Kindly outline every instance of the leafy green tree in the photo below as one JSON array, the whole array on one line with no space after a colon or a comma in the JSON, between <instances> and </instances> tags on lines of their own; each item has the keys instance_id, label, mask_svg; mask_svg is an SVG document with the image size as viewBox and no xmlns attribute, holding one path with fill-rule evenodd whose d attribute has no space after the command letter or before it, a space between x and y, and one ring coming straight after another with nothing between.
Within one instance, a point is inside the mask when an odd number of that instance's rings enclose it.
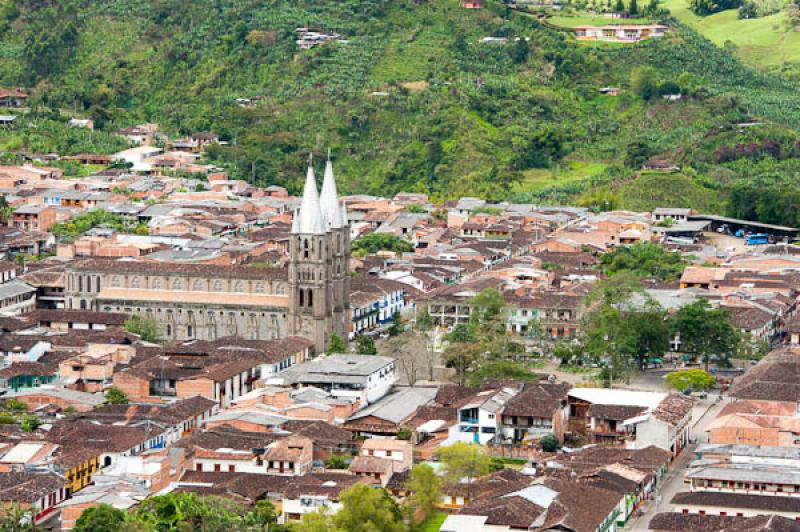
<instances>
[{"instance_id":1,"label":"leafy green tree","mask_svg":"<svg viewBox=\"0 0 800 532\"><path fill-rule=\"evenodd\" d=\"M107 504L101 504L85 510L78 519L73 530L76 532L119 532L126 520L126 513Z\"/></svg>"},{"instance_id":2,"label":"leafy green tree","mask_svg":"<svg viewBox=\"0 0 800 532\"><path fill-rule=\"evenodd\" d=\"M513 46L510 51L510 55L512 60L515 64L523 64L527 62L530 50L527 40L524 37L520 36L515 42Z\"/></svg>"},{"instance_id":3,"label":"leafy green tree","mask_svg":"<svg viewBox=\"0 0 800 532\"><path fill-rule=\"evenodd\" d=\"M587 299L588 303L593 305L593 309L585 317L583 339L585 351L597 358L610 360L612 366L611 370L621 377L626 374L628 367L634 366L643 368L648 358L662 355L669 347L670 330L664 310L656 303L648 298L641 285L627 275L600 282Z\"/></svg>"},{"instance_id":4,"label":"leafy green tree","mask_svg":"<svg viewBox=\"0 0 800 532\"><path fill-rule=\"evenodd\" d=\"M613 251L603 254L600 258L600 266L607 275L615 275L621 273L628 273L638 277L651 277L667 282L679 279L688 263L679 253L668 252L663 246L648 242L643 242L627 246L618 246Z\"/></svg>"},{"instance_id":5,"label":"leafy green tree","mask_svg":"<svg viewBox=\"0 0 800 532\"><path fill-rule=\"evenodd\" d=\"M160 328L157 322L153 318L138 316L131 316L124 324L125 330L132 334L138 335L141 341L152 343L158 343L160 340Z\"/></svg>"},{"instance_id":6,"label":"leafy green tree","mask_svg":"<svg viewBox=\"0 0 800 532\"><path fill-rule=\"evenodd\" d=\"M277 532L279 529L276 524L278 520L278 516L276 513L275 508L272 502L268 500L258 500L254 509L246 516L245 520L250 522L257 527L257 529L263 532Z\"/></svg>"},{"instance_id":7,"label":"leafy green tree","mask_svg":"<svg viewBox=\"0 0 800 532\"><path fill-rule=\"evenodd\" d=\"M623 0L616 0L614 8L614 11L619 14L624 13L625 11L625 6Z\"/></svg>"},{"instance_id":8,"label":"leafy green tree","mask_svg":"<svg viewBox=\"0 0 800 532\"><path fill-rule=\"evenodd\" d=\"M646 101L656 95L659 84L658 73L653 67L647 66L640 66L633 70L631 77L631 87L632 91Z\"/></svg>"},{"instance_id":9,"label":"leafy green tree","mask_svg":"<svg viewBox=\"0 0 800 532\"><path fill-rule=\"evenodd\" d=\"M481 477L490 471L491 459L483 447L463 442L457 442L448 446L441 446L437 451L437 457L443 465L444 476L443 481L450 486L460 484L463 478L466 482L467 497L469 498L471 485L474 479Z\"/></svg>"},{"instance_id":10,"label":"leafy green tree","mask_svg":"<svg viewBox=\"0 0 800 532\"><path fill-rule=\"evenodd\" d=\"M352 249L353 253L373 254L379 251L388 251L400 253L414 251L414 247L410 242L390 233L370 233L355 240L352 245Z\"/></svg>"},{"instance_id":11,"label":"leafy green tree","mask_svg":"<svg viewBox=\"0 0 800 532\"><path fill-rule=\"evenodd\" d=\"M410 440L413 434L413 430L408 427L401 427L398 431L397 435L397 439L406 441Z\"/></svg>"},{"instance_id":12,"label":"leafy green tree","mask_svg":"<svg viewBox=\"0 0 800 532\"><path fill-rule=\"evenodd\" d=\"M106 392L105 397L107 404L128 404L128 398L120 389L115 387L110 387Z\"/></svg>"},{"instance_id":13,"label":"leafy green tree","mask_svg":"<svg viewBox=\"0 0 800 532\"><path fill-rule=\"evenodd\" d=\"M347 347L343 338L337 333L334 333L329 337L326 352L330 354L347 353Z\"/></svg>"},{"instance_id":14,"label":"leafy green tree","mask_svg":"<svg viewBox=\"0 0 800 532\"><path fill-rule=\"evenodd\" d=\"M422 522L436 511L437 506L441 501L441 492L442 480L435 472L432 467L426 464L418 464L412 468L408 479L405 484L405 489L411 494L406 503L410 511L411 518L417 522Z\"/></svg>"},{"instance_id":15,"label":"leafy green tree","mask_svg":"<svg viewBox=\"0 0 800 532\"><path fill-rule=\"evenodd\" d=\"M477 386L486 379L509 379L525 381L535 381L539 379L539 375L533 372L520 363L509 360L492 360L483 364L475 371L469 375L469 384L472 386Z\"/></svg>"},{"instance_id":16,"label":"leafy green tree","mask_svg":"<svg viewBox=\"0 0 800 532\"><path fill-rule=\"evenodd\" d=\"M494 330L498 327L505 327L505 317L504 312L506 303L503 295L496 289L488 288L483 290L473 297L470 302L471 312L471 322L478 328Z\"/></svg>"},{"instance_id":17,"label":"leafy green tree","mask_svg":"<svg viewBox=\"0 0 800 532\"><path fill-rule=\"evenodd\" d=\"M341 493L340 498L342 507L331 519L332 523L336 530L352 532L400 532L404 530L399 507L385 490L371 487L364 484L357 484Z\"/></svg>"},{"instance_id":18,"label":"leafy green tree","mask_svg":"<svg viewBox=\"0 0 800 532\"><path fill-rule=\"evenodd\" d=\"M628 11L631 16L634 16L639 14L639 12L637 0L630 0L629 5Z\"/></svg>"},{"instance_id":19,"label":"leafy green tree","mask_svg":"<svg viewBox=\"0 0 800 532\"><path fill-rule=\"evenodd\" d=\"M131 519L134 523L147 530L152 530L160 532L191 530L215 531L222 532L228 530L235 530L242 529L253 518L242 506L228 499L214 496L201 496L194 493L172 493L165 495L148 497L137 508Z\"/></svg>"},{"instance_id":20,"label":"leafy green tree","mask_svg":"<svg viewBox=\"0 0 800 532\"><path fill-rule=\"evenodd\" d=\"M327 469L334 469L341 470L349 468L349 463L346 456L334 454L328 457L324 462Z\"/></svg>"},{"instance_id":21,"label":"leafy green tree","mask_svg":"<svg viewBox=\"0 0 800 532\"><path fill-rule=\"evenodd\" d=\"M357 338L356 346L358 354L367 355L372 355L377 354L377 349L374 341L370 336L362 335Z\"/></svg>"},{"instance_id":22,"label":"leafy green tree","mask_svg":"<svg viewBox=\"0 0 800 532\"><path fill-rule=\"evenodd\" d=\"M26 415L23 419L20 427L23 432L30 433L35 431L42 423L40 419L34 416Z\"/></svg>"},{"instance_id":23,"label":"leafy green tree","mask_svg":"<svg viewBox=\"0 0 800 532\"><path fill-rule=\"evenodd\" d=\"M698 391L711 389L714 385L716 381L715 377L706 371L699 369L687 369L667 374L666 381L669 386L681 392L688 390Z\"/></svg>"},{"instance_id":24,"label":"leafy green tree","mask_svg":"<svg viewBox=\"0 0 800 532\"><path fill-rule=\"evenodd\" d=\"M551 433L545 435L541 438L539 442L544 452L556 452L560 446L559 441L556 435Z\"/></svg>"},{"instance_id":25,"label":"leafy green tree","mask_svg":"<svg viewBox=\"0 0 800 532\"><path fill-rule=\"evenodd\" d=\"M729 359L737 350L741 341L741 337L736 329L729 323L729 315L727 311L718 309L713 309L707 300L701 299L680 308L671 319L672 331L680 335L681 347L682 351L702 358L705 362L707 371L711 359L716 358L718 365L725 366L730 365Z\"/></svg>"}]
</instances>

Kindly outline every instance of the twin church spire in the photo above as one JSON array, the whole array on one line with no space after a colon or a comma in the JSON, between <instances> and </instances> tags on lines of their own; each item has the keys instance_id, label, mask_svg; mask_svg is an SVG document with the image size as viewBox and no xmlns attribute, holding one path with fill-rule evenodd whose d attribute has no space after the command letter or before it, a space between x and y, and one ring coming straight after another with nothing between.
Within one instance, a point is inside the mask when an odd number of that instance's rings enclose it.
<instances>
[{"instance_id":1,"label":"twin church spire","mask_svg":"<svg viewBox=\"0 0 800 532\"><path fill-rule=\"evenodd\" d=\"M300 208L295 211L292 227L292 234L315 234L320 235L335 229L341 229L347 225L346 207L339 202L332 165L329 152L324 175L321 194L318 194L312 162L310 157L304 189Z\"/></svg>"}]
</instances>

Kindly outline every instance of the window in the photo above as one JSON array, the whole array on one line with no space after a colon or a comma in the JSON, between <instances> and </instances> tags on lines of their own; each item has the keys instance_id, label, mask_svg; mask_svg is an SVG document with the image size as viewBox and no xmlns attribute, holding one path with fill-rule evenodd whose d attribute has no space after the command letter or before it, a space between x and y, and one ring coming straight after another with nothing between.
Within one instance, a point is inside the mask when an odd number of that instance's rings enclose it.
<instances>
[{"instance_id":1,"label":"window","mask_svg":"<svg viewBox=\"0 0 800 532\"><path fill-rule=\"evenodd\" d=\"M244 283L241 281L237 281L234 286L234 292L244 292Z\"/></svg>"},{"instance_id":2,"label":"window","mask_svg":"<svg viewBox=\"0 0 800 532\"><path fill-rule=\"evenodd\" d=\"M182 279L175 279L172 284L172 289L175 290L182 290L184 289L184 285Z\"/></svg>"},{"instance_id":3,"label":"window","mask_svg":"<svg viewBox=\"0 0 800 532\"><path fill-rule=\"evenodd\" d=\"M216 472L220 472L221 470L221 465L219 464L215 464L214 467L214 471Z\"/></svg>"},{"instance_id":4,"label":"window","mask_svg":"<svg viewBox=\"0 0 800 532\"><path fill-rule=\"evenodd\" d=\"M264 283L260 282L255 285L255 292L258 293L262 294L266 292Z\"/></svg>"},{"instance_id":5,"label":"window","mask_svg":"<svg viewBox=\"0 0 800 532\"><path fill-rule=\"evenodd\" d=\"M131 288L138 289L141 287L141 281L140 277L136 276L131 280Z\"/></svg>"},{"instance_id":6,"label":"window","mask_svg":"<svg viewBox=\"0 0 800 532\"><path fill-rule=\"evenodd\" d=\"M119 276L118 275L114 275L111 279L111 283L110 283L112 288L119 288L121 285L121 280Z\"/></svg>"},{"instance_id":7,"label":"window","mask_svg":"<svg viewBox=\"0 0 800 532\"><path fill-rule=\"evenodd\" d=\"M161 289L161 279L159 278L154 278L151 282L151 287L154 289Z\"/></svg>"},{"instance_id":8,"label":"window","mask_svg":"<svg viewBox=\"0 0 800 532\"><path fill-rule=\"evenodd\" d=\"M193 281L192 290L197 291L202 291L204 287L203 286L203 282L199 279L197 279Z\"/></svg>"},{"instance_id":9,"label":"window","mask_svg":"<svg viewBox=\"0 0 800 532\"><path fill-rule=\"evenodd\" d=\"M213 289L214 291L219 292L223 291L223 284L221 280L217 280L214 282Z\"/></svg>"}]
</instances>

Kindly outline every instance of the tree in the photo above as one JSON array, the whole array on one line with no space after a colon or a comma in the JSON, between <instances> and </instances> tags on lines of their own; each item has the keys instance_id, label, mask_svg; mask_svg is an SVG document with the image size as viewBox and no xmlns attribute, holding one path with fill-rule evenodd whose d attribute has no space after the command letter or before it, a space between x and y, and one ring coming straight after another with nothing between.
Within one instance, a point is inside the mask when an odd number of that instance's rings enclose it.
<instances>
[{"instance_id":1,"label":"tree","mask_svg":"<svg viewBox=\"0 0 800 532\"><path fill-rule=\"evenodd\" d=\"M399 311L395 311L392 315L391 323L387 331L390 337L395 337L403 333L405 324L401 314Z\"/></svg>"},{"instance_id":2,"label":"tree","mask_svg":"<svg viewBox=\"0 0 800 532\"><path fill-rule=\"evenodd\" d=\"M118 532L126 520L126 513L107 504L100 504L100 505L88 508L81 515L73 528L74 532Z\"/></svg>"},{"instance_id":3,"label":"tree","mask_svg":"<svg viewBox=\"0 0 800 532\"><path fill-rule=\"evenodd\" d=\"M385 490L371 487L364 484L357 484L345 490L340 495L341 509L330 519L336 530L352 532L399 532L404 529L399 508L392 498Z\"/></svg>"},{"instance_id":4,"label":"tree","mask_svg":"<svg viewBox=\"0 0 800 532\"><path fill-rule=\"evenodd\" d=\"M228 530L238 530L244 528L248 521L252 521L253 517L239 504L225 498L214 496L201 496L194 493L171 493L166 495L148 497L138 507L131 520L145 530L168 531L198 530L222 532Z\"/></svg>"},{"instance_id":5,"label":"tree","mask_svg":"<svg viewBox=\"0 0 800 532\"><path fill-rule=\"evenodd\" d=\"M364 355L372 355L377 354L377 351L374 340L370 337L365 335L362 335L357 338L357 353Z\"/></svg>"},{"instance_id":6,"label":"tree","mask_svg":"<svg viewBox=\"0 0 800 532\"><path fill-rule=\"evenodd\" d=\"M471 485L474 479L481 477L490 471L491 459L483 447L463 442L457 442L451 445L440 447L436 453L443 466L445 484L456 485L465 480L467 487L467 497L469 498Z\"/></svg>"},{"instance_id":7,"label":"tree","mask_svg":"<svg viewBox=\"0 0 800 532\"><path fill-rule=\"evenodd\" d=\"M410 242L390 233L369 233L359 238L352 243L352 252L362 252L365 254L373 254L379 251L388 251L400 253L414 251L414 247Z\"/></svg>"},{"instance_id":8,"label":"tree","mask_svg":"<svg viewBox=\"0 0 800 532\"><path fill-rule=\"evenodd\" d=\"M471 309L471 322L479 328L486 329L496 329L498 325L498 320L500 326L505 327L504 317L505 301L503 295L496 289L488 288L483 290L473 297L470 303Z\"/></svg>"},{"instance_id":9,"label":"tree","mask_svg":"<svg viewBox=\"0 0 800 532\"><path fill-rule=\"evenodd\" d=\"M482 364L479 368L469 375L469 384L473 386L477 386L486 379L509 379L525 381L534 381L539 379L539 375L533 372L520 363L509 360L493 360Z\"/></svg>"},{"instance_id":10,"label":"tree","mask_svg":"<svg viewBox=\"0 0 800 532\"><path fill-rule=\"evenodd\" d=\"M630 15L634 16L638 14L639 12L637 1L638 0L630 0L628 10Z\"/></svg>"},{"instance_id":11,"label":"tree","mask_svg":"<svg viewBox=\"0 0 800 532\"><path fill-rule=\"evenodd\" d=\"M618 14L623 14L625 10L625 6L623 0L616 0L614 8L614 11Z\"/></svg>"},{"instance_id":12,"label":"tree","mask_svg":"<svg viewBox=\"0 0 800 532\"><path fill-rule=\"evenodd\" d=\"M131 316L124 324L125 329L132 334L136 334L144 342L156 343L160 341L160 328L158 324L153 318L138 316Z\"/></svg>"},{"instance_id":13,"label":"tree","mask_svg":"<svg viewBox=\"0 0 800 532\"><path fill-rule=\"evenodd\" d=\"M523 37L519 36L514 45L511 49L510 54L512 61L516 64L522 64L526 63L529 55L529 46L527 40Z\"/></svg>"},{"instance_id":14,"label":"tree","mask_svg":"<svg viewBox=\"0 0 800 532\"><path fill-rule=\"evenodd\" d=\"M627 246L616 247L613 251L603 254L600 259L600 266L605 274L610 276L622 273L628 273L638 277L651 277L667 282L676 280L680 278L687 264L686 260L678 253L670 252L660 245L648 242L642 242Z\"/></svg>"},{"instance_id":15,"label":"tree","mask_svg":"<svg viewBox=\"0 0 800 532\"><path fill-rule=\"evenodd\" d=\"M278 518L273 503L268 500L259 500L256 504L254 510L250 512L248 520L258 527L258 529L267 532L278 529L271 526L277 524Z\"/></svg>"},{"instance_id":16,"label":"tree","mask_svg":"<svg viewBox=\"0 0 800 532\"><path fill-rule=\"evenodd\" d=\"M455 370L456 374L456 382L462 386L466 385L467 379L470 372L477 367L483 356L480 345L474 342L466 343L456 342L448 345L442 355L442 358L445 366ZM456 331L460 327L464 325L458 325Z\"/></svg>"},{"instance_id":17,"label":"tree","mask_svg":"<svg viewBox=\"0 0 800 532\"><path fill-rule=\"evenodd\" d=\"M304 514L300 523L295 524L291 527L292 532L333 532L329 517L322 511L317 512L312 512Z\"/></svg>"},{"instance_id":18,"label":"tree","mask_svg":"<svg viewBox=\"0 0 800 532\"><path fill-rule=\"evenodd\" d=\"M556 452L559 447L559 441L556 435L552 433L548 433L541 438L539 442L544 452Z\"/></svg>"},{"instance_id":19,"label":"tree","mask_svg":"<svg viewBox=\"0 0 800 532\"><path fill-rule=\"evenodd\" d=\"M737 351L742 338L736 329L730 324L728 312L724 310L713 309L707 300L702 299L679 308L671 320L672 331L680 336L681 351L703 358L707 371L711 359L716 357L718 365L725 366L730 365L729 358Z\"/></svg>"},{"instance_id":20,"label":"tree","mask_svg":"<svg viewBox=\"0 0 800 532\"><path fill-rule=\"evenodd\" d=\"M346 456L334 454L328 457L324 462L326 469L334 469L341 470L349 468L349 463Z\"/></svg>"},{"instance_id":21,"label":"tree","mask_svg":"<svg viewBox=\"0 0 800 532\"><path fill-rule=\"evenodd\" d=\"M701 390L708 390L712 388L716 381L715 377L706 371L699 369L688 369L670 373L666 377L667 384L671 387L681 392L688 390L696 391Z\"/></svg>"},{"instance_id":22,"label":"tree","mask_svg":"<svg viewBox=\"0 0 800 532\"><path fill-rule=\"evenodd\" d=\"M640 66L633 70L631 77L631 87L632 91L646 101L651 99L656 94L659 83L657 71L653 67L647 66Z\"/></svg>"},{"instance_id":23,"label":"tree","mask_svg":"<svg viewBox=\"0 0 800 532\"><path fill-rule=\"evenodd\" d=\"M35 431L42 423L40 419L34 416L26 415L22 421L20 427L23 432L30 433Z\"/></svg>"},{"instance_id":24,"label":"tree","mask_svg":"<svg viewBox=\"0 0 800 532\"><path fill-rule=\"evenodd\" d=\"M411 518L418 522L423 521L435 511L437 506L441 499L441 490L442 480L435 472L432 467L426 464L418 464L412 468L408 479L405 484L406 490L411 494L408 499L407 504L411 514Z\"/></svg>"},{"instance_id":25,"label":"tree","mask_svg":"<svg viewBox=\"0 0 800 532\"><path fill-rule=\"evenodd\" d=\"M329 354L345 353L347 349L344 339L337 333L333 333L329 338L326 351Z\"/></svg>"},{"instance_id":26,"label":"tree","mask_svg":"<svg viewBox=\"0 0 800 532\"><path fill-rule=\"evenodd\" d=\"M120 389L115 387L110 387L106 392L105 397L107 404L128 404L128 398Z\"/></svg>"}]
</instances>

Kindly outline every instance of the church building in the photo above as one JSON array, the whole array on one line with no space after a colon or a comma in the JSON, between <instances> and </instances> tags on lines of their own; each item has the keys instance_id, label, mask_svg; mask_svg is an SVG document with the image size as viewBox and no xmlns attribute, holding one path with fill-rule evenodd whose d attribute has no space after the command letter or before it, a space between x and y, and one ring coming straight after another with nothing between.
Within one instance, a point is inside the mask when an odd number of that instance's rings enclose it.
<instances>
[{"instance_id":1,"label":"church building","mask_svg":"<svg viewBox=\"0 0 800 532\"><path fill-rule=\"evenodd\" d=\"M300 336L313 341L317 353L323 352L330 336L335 332L347 339L350 284L349 268L350 248L350 232L345 206L339 201L331 161L327 160L321 193L317 189L313 168L309 165L300 208L295 211L291 233L288 267L270 269L240 266L181 264L139 259L88 259L74 262L66 272L65 302L67 308L120 312L152 318L158 323L164 340L181 341L193 339L212 340L227 336L239 336L246 339L263 340Z\"/></svg>"}]
</instances>

